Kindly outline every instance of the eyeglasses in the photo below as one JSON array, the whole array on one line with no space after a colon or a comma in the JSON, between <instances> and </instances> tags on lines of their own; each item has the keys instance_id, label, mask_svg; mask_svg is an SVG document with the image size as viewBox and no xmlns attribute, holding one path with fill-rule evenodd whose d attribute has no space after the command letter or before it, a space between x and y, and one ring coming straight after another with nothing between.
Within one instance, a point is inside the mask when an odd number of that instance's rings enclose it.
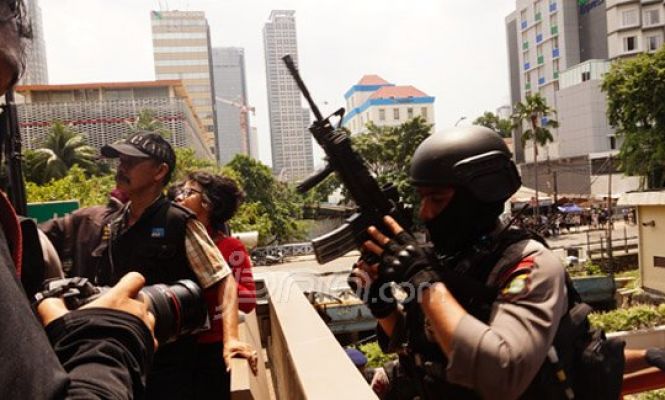
<instances>
[{"instance_id":1,"label":"eyeglasses","mask_svg":"<svg viewBox=\"0 0 665 400\"><path fill-rule=\"evenodd\" d=\"M187 198L194 194L200 194L204 196L203 192L190 187L188 188L182 188L177 191L176 199L177 198Z\"/></svg>"}]
</instances>

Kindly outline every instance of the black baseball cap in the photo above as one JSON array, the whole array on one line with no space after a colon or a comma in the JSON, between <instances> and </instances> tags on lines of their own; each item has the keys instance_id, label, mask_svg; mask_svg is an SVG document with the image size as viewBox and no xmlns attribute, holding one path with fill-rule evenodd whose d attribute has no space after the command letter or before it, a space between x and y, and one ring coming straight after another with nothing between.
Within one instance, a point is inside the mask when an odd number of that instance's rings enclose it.
<instances>
[{"instance_id":1,"label":"black baseball cap","mask_svg":"<svg viewBox=\"0 0 665 400\"><path fill-rule=\"evenodd\" d=\"M133 157L144 158L150 158L167 164L172 172L175 167L175 163L176 157L173 149L169 143L159 134L151 132L139 132L120 142L106 145L101 148L101 153L104 157L111 158L118 158L121 154Z\"/></svg>"}]
</instances>

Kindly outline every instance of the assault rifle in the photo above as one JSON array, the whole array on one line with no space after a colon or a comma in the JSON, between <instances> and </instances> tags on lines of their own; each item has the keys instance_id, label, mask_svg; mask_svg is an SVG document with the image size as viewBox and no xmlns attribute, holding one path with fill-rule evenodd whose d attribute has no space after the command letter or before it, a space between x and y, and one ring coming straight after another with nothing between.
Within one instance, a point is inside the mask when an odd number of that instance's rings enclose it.
<instances>
[{"instance_id":1,"label":"assault rifle","mask_svg":"<svg viewBox=\"0 0 665 400\"><path fill-rule=\"evenodd\" d=\"M316 255L317 261L321 264L331 261L358 247L369 238L366 232L368 227L373 225L381 229L384 225L382 220L384 215L391 215L405 230L410 227L411 221L400 202L397 190L391 183L380 188L377 181L370 173L363 159L353 150L349 135L340 128L345 111L342 107L326 118L323 117L310 95L290 55L286 55L282 59L309 105L316 118L309 130L326 154L327 165L307 178L297 188L302 194L317 185L333 172L335 172L350 194L358 207L358 211L350 217L338 228L313 240L312 244ZM339 117L339 123L335 128L329 120L333 117Z\"/></svg>"},{"instance_id":2,"label":"assault rifle","mask_svg":"<svg viewBox=\"0 0 665 400\"><path fill-rule=\"evenodd\" d=\"M19 215L26 215L27 210L25 188L23 180L22 171L21 139L19 129L18 118L13 90L8 90L5 95L5 104L0 106L0 146L2 150L0 153L0 164L2 164L3 154L7 161L7 171L8 179L6 191L12 204Z\"/></svg>"}]
</instances>

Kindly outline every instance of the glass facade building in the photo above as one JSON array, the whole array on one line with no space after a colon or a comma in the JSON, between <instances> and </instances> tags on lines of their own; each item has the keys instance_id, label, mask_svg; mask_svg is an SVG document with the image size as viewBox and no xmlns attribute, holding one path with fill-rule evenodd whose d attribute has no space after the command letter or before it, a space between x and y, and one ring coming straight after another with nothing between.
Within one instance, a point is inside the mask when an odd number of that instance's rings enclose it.
<instances>
[{"instance_id":1,"label":"glass facade building","mask_svg":"<svg viewBox=\"0 0 665 400\"><path fill-rule=\"evenodd\" d=\"M222 164L226 164L237 154L250 155L250 133L249 117L250 109L247 98L245 60L244 49L235 47L212 48L213 72L216 97L216 111L218 126L217 146L219 150L218 161Z\"/></svg>"},{"instance_id":2,"label":"glass facade building","mask_svg":"<svg viewBox=\"0 0 665 400\"><path fill-rule=\"evenodd\" d=\"M211 67L211 52L209 27L203 11L151 11L151 22L156 80L181 80L189 93L195 111L202 122L204 127L206 142L211 152L217 153L216 132L216 118L213 105L214 89Z\"/></svg>"}]
</instances>

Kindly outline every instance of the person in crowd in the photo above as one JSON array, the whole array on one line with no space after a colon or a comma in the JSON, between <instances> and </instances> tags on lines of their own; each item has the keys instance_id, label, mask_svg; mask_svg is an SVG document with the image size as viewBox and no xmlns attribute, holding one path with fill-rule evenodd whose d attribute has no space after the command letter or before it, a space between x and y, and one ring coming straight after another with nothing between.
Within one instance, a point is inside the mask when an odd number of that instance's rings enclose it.
<instances>
[{"instance_id":1,"label":"person in crowd","mask_svg":"<svg viewBox=\"0 0 665 400\"><path fill-rule=\"evenodd\" d=\"M205 228L190 211L168 200L163 193L175 167L175 154L170 144L159 134L141 131L118 143L102 147L102 156L119 159L116 175L117 189L126 195L125 204L104 217L100 231L89 240L76 242L75 254L87 255L91 262L85 266L74 266L75 271L98 285L112 285L127 271L138 271L145 276L147 284L172 283L182 279L191 279L216 297L216 305L220 307L221 323L224 327L223 345L217 356L228 367L232 357L246 357L254 369L256 362L256 353L249 345L238 340L238 306L235 280L231 276L231 270L208 235ZM195 335L185 335L170 343L161 345L148 379L146 398L190 399L195 391L193 367L196 359L197 341ZM62 238L64 230L60 224L54 224L45 232L51 237ZM61 240L55 239L56 246Z\"/></svg>"},{"instance_id":2,"label":"person in crowd","mask_svg":"<svg viewBox=\"0 0 665 400\"><path fill-rule=\"evenodd\" d=\"M5 194L0 191L0 315L3 321L0 325L0 352L3 358L3 365L0 369L0 399L53 399L76 398L97 399L120 398L139 398L143 395L146 376L154 351L154 317L148 310L147 304L135 298L145 282L139 273L130 273L124 276L102 296L78 310L68 310L61 298L49 298L42 301L37 306L38 321L20 283L21 273L33 267L23 263L22 237L16 213ZM0 0L0 97L17 82L22 70L24 46L30 35L25 6L22 0Z\"/></svg>"},{"instance_id":3,"label":"person in crowd","mask_svg":"<svg viewBox=\"0 0 665 400\"><path fill-rule=\"evenodd\" d=\"M234 216L244 198L244 194L235 181L225 176L212 174L204 171L190 173L183 184L177 186L175 193L175 201L193 211L206 228L209 234L232 269L233 275L236 279L238 290L239 309L246 313L253 311L256 306L256 292L255 285L251 270L252 265L250 255L241 241L229 235L228 221Z\"/></svg>"},{"instance_id":4,"label":"person in crowd","mask_svg":"<svg viewBox=\"0 0 665 400\"><path fill-rule=\"evenodd\" d=\"M390 217L385 217L382 231L372 226L368 231L371 239L364 243L364 251L380 258L380 263L367 263L364 256L356 263L352 277L366 290L366 302L378 321L379 343L385 351L400 351L400 367L410 379L408 398L418 396L423 399L446 398L503 398L551 398L544 395L563 390L559 385L547 385L548 380L539 378L540 374L550 373L548 357L561 319L567 311L565 270L560 260L544 245L525 232L504 226L498 220L504 203L522 184L505 142L494 131L483 127L468 126L433 134L420 144L412 158L410 176L420 195L420 218L428 228L434 251L420 244ZM401 282L412 299L399 306L390 289L390 281ZM443 269L457 278L443 283Z\"/></svg>"},{"instance_id":5,"label":"person in crowd","mask_svg":"<svg viewBox=\"0 0 665 400\"><path fill-rule=\"evenodd\" d=\"M205 227L208 233L232 269L238 288L239 309L246 313L252 312L256 305L255 285L251 271L251 259L244 245L237 239L228 235L228 222L236 212L243 198L244 194L233 180L227 177L200 171L189 174L184 183L180 184L173 193L177 202L195 213L197 218ZM218 315L220 310L216 310L215 294L207 290L206 295L210 315L214 315L212 329L201 333L198 338L199 344L195 373L196 399L218 399L221 393L228 395L230 388L230 377L223 363L217 356L222 346L223 328Z\"/></svg>"},{"instance_id":6,"label":"person in crowd","mask_svg":"<svg viewBox=\"0 0 665 400\"><path fill-rule=\"evenodd\" d=\"M116 187L109 194L109 199L106 205L91 206L78 209L64 216L48 220L39 225L40 230L49 240L53 245L62 264L62 274L67 277L82 276L90 276L94 275L103 254L105 243L109 234L109 224L111 217L121 209L128 200L127 195Z\"/></svg>"}]
</instances>

